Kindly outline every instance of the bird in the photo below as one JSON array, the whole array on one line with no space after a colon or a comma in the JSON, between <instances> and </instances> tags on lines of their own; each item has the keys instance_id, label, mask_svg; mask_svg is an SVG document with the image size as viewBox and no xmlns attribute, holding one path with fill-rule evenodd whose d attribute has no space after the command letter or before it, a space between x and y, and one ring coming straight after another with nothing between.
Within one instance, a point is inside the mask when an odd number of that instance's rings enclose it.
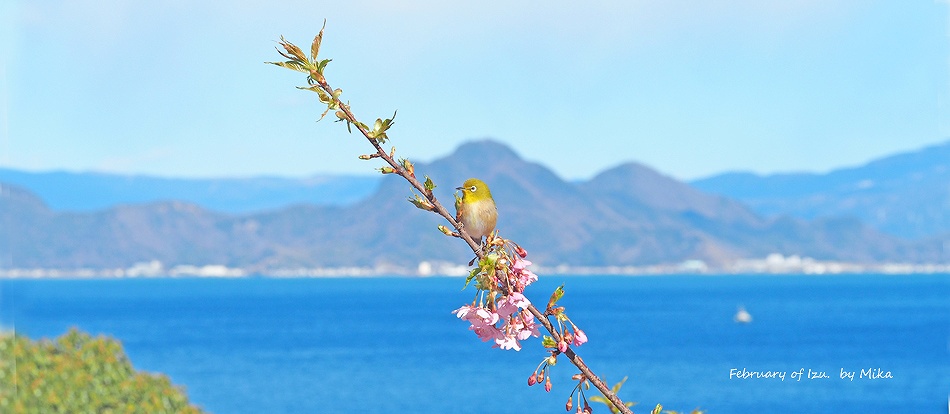
<instances>
[{"instance_id":1,"label":"bird","mask_svg":"<svg viewBox=\"0 0 950 414\"><path fill-rule=\"evenodd\" d=\"M468 178L461 186L455 188L463 193L456 203L456 220L471 237L481 243L482 237L488 237L496 227L498 214L495 203L487 184L477 178Z\"/></svg>"}]
</instances>

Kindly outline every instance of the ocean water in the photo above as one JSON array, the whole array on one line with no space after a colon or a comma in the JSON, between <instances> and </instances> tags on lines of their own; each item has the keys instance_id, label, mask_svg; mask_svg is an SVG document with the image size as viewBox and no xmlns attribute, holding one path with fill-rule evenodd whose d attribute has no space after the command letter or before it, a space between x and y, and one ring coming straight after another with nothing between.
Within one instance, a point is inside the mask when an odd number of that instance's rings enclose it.
<instances>
[{"instance_id":1,"label":"ocean water","mask_svg":"<svg viewBox=\"0 0 950 414\"><path fill-rule=\"evenodd\" d=\"M214 413L393 413L522 413L563 412L576 369L563 358L554 369L554 390L526 386L527 377L546 354L537 338L525 341L520 352L498 350L481 341L450 312L472 299L474 291L457 278L249 279L159 279L115 280L0 280L0 324L34 338L58 336L71 327L119 338L137 369L168 374L174 383L184 386L192 401ZM862 413L946 413L950 388L950 275L852 275L848 276L707 276L579 277L545 276L526 291L529 298L542 305L556 286L565 283L567 314L587 333L590 342L576 349L591 368L610 383L629 377L619 396L638 403L634 412L649 412L656 403L684 412L699 407L710 413L776 413L809 412ZM731 319L740 303L754 316L751 324L737 324ZM785 378L736 378L743 371L784 373ZM860 378L862 370L885 374L893 378ZM610 412L599 403L593 412ZM854 372L853 381L840 375Z\"/></svg>"}]
</instances>

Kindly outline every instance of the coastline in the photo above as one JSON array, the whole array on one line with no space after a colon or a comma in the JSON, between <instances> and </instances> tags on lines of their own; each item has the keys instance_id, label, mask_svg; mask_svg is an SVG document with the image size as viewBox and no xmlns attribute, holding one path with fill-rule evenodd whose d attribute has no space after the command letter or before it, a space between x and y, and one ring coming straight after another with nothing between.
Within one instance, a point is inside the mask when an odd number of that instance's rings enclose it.
<instances>
[{"instance_id":1,"label":"coastline","mask_svg":"<svg viewBox=\"0 0 950 414\"><path fill-rule=\"evenodd\" d=\"M85 268L68 269L56 268L22 268L0 269L0 280L31 279L115 279L148 278L238 278L256 277L277 278L358 278L381 277L464 277L469 273L469 267L443 262L421 262L415 267L388 265L372 267L340 267L248 269L217 264L203 265L178 265L167 268L158 260L137 263L130 267L101 269ZM562 265L554 266L532 265L532 270L539 275L596 276L653 276L676 275L817 275L877 274L894 275L935 274L950 274L950 263L875 263L871 264L823 261L795 256L786 257L778 254L773 254L763 259L742 259L723 266L711 266L696 260L688 260L680 263L660 264L644 266L578 266Z\"/></svg>"}]
</instances>

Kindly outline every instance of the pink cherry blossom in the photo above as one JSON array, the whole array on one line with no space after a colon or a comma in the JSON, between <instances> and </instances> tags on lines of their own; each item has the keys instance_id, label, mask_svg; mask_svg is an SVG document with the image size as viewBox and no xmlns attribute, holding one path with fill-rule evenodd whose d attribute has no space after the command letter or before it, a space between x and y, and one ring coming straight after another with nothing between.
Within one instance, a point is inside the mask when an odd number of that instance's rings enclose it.
<instances>
[{"instance_id":1,"label":"pink cherry blossom","mask_svg":"<svg viewBox=\"0 0 950 414\"><path fill-rule=\"evenodd\" d=\"M507 296L503 297L496 302L497 308L497 312L500 318L505 319L512 315L520 309L525 309L530 305L530 301L522 294L517 292L513 292Z\"/></svg>"},{"instance_id":2,"label":"pink cherry blossom","mask_svg":"<svg viewBox=\"0 0 950 414\"><path fill-rule=\"evenodd\" d=\"M470 329L483 341L496 340L496 341L505 337L504 333L495 326L499 319L499 315L484 308L480 307L474 307L466 305L452 312L461 319L471 323Z\"/></svg>"},{"instance_id":3,"label":"pink cherry blossom","mask_svg":"<svg viewBox=\"0 0 950 414\"><path fill-rule=\"evenodd\" d=\"M532 314L527 320L518 320L521 325L518 334L518 339L522 340L526 339L531 336L538 337L540 336L539 327L537 321Z\"/></svg>"},{"instance_id":4,"label":"pink cherry blossom","mask_svg":"<svg viewBox=\"0 0 950 414\"><path fill-rule=\"evenodd\" d=\"M523 291L525 287L526 287L538 279L537 275L525 268L533 263L520 257L516 257L512 267L512 274L515 278L515 290L519 291Z\"/></svg>"},{"instance_id":5,"label":"pink cherry blossom","mask_svg":"<svg viewBox=\"0 0 950 414\"><path fill-rule=\"evenodd\" d=\"M453 311L452 312L452 313L457 315L457 317L463 320L467 320L467 315L477 309L471 306L465 305L460 308Z\"/></svg>"},{"instance_id":6,"label":"pink cherry blossom","mask_svg":"<svg viewBox=\"0 0 950 414\"><path fill-rule=\"evenodd\" d=\"M517 312L519 308L513 301L509 300L509 297L504 297L496 302L497 308L496 312L498 313L499 317L503 319L507 319L513 314Z\"/></svg>"},{"instance_id":7,"label":"pink cherry blossom","mask_svg":"<svg viewBox=\"0 0 950 414\"><path fill-rule=\"evenodd\" d=\"M484 343L490 340L495 340L497 344L497 342L505 338L504 333L495 326L486 324L474 323L468 328L473 331Z\"/></svg>"},{"instance_id":8,"label":"pink cherry blossom","mask_svg":"<svg viewBox=\"0 0 950 414\"><path fill-rule=\"evenodd\" d=\"M520 352L521 346L517 339L513 336L505 336L500 339L496 339L496 345L504 350L513 349Z\"/></svg>"},{"instance_id":9,"label":"pink cherry blossom","mask_svg":"<svg viewBox=\"0 0 950 414\"><path fill-rule=\"evenodd\" d=\"M574 332L574 336L573 343L575 346L579 346L587 342L588 340L585 333L580 329L573 325Z\"/></svg>"},{"instance_id":10,"label":"pink cherry blossom","mask_svg":"<svg viewBox=\"0 0 950 414\"><path fill-rule=\"evenodd\" d=\"M452 312L460 319L474 323L477 322L494 325L499 319L499 315L484 308L480 307L474 307L466 305Z\"/></svg>"}]
</instances>

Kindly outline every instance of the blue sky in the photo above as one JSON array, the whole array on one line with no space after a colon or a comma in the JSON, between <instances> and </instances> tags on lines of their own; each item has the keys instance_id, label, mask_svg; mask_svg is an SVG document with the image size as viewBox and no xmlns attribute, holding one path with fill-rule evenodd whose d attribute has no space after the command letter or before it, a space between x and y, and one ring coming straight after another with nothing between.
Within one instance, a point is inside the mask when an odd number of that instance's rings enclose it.
<instances>
[{"instance_id":1,"label":"blue sky","mask_svg":"<svg viewBox=\"0 0 950 414\"><path fill-rule=\"evenodd\" d=\"M825 171L944 141L950 136L950 63L947 4L933 1L617 1L587 5L566 1L522 1L501 7L480 2L426 1L243 1L229 2L86 0L13 1L0 4L0 47L4 56L0 87L0 167L39 170L101 171L183 177L276 175L301 176L322 173L369 173L374 164L355 159L369 147L339 124L314 122L322 110L312 94L292 88L304 82L297 73L261 63L279 59L274 47L280 35L305 46L328 19L322 55L333 59L326 73L332 85L343 89L357 115L369 121L400 111L391 135L400 154L423 162L445 155L466 140L492 136L514 147L525 158L548 165L565 178L580 179L625 161L639 161L677 178L692 179L734 169L758 172Z\"/></svg>"}]
</instances>

